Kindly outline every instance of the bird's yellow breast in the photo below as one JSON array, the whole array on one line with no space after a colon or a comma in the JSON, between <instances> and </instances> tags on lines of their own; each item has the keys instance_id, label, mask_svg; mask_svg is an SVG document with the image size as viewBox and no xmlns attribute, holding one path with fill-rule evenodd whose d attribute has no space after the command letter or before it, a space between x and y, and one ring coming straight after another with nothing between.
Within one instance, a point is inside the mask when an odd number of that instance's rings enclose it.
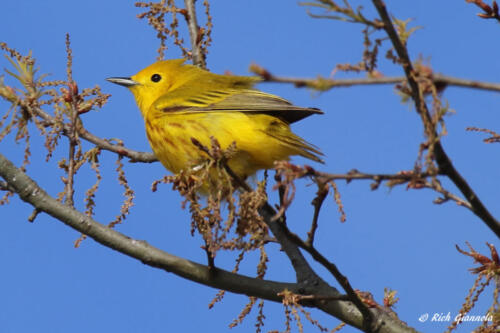
<instances>
[{"instance_id":1,"label":"bird's yellow breast","mask_svg":"<svg viewBox=\"0 0 500 333\"><path fill-rule=\"evenodd\" d=\"M286 159L291 155L297 152L292 148L282 143L266 133L270 127L280 128L286 132L290 132L287 124L276 118L265 114L250 114L239 112L206 112L202 113L174 113L157 117L153 115L146 117L146 132L152 148L159 159L165 167L174 173L178 173L180 170L196 166L207 159L207 155L192 143L192 137L207 147L211 146L210 136L215 137L224 150L235 141L237 152L228 162L231 169L240 177L244 178L255 173L257 170L271 168L274 161Z\"/></svg>"}]
</instances>

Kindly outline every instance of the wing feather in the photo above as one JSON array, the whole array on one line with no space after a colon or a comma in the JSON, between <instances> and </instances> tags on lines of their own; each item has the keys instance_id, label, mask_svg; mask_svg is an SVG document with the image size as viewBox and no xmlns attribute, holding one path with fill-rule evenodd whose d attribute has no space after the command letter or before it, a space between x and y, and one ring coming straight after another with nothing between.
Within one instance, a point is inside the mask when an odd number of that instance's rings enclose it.
<instances>
[{"instance_id":1,"label":"wing feather","mask_svg":"<svg viewBox=\"0 0 500 333\"><path fill-rule=\"evenodd\" d=\"M267 130L263 132L284 144L297 150L299 155L315 161L321 163L325 162L318 156L324 156L324 154L314 145L306 141L290 132L285 134L281 134L276 131Z\"/></svg>"},{"instance_id":2,"label":"wing feather","mask_svg":"<svg viewBox=\"0 0 500 333\"><path fill-rule=\"evenodd\" d=\"M316 108L307 108L295 106L286 100L274 95L251 89L229 89L215 89L202 91L195 95L186 98L182 91L173 92L165 95L153 104L155 109L167 113L173 112L178 113L195 113L219 111L236 112L251 112L268 114L279 118L288 123L293 123L314 114L322 114L323 112Z\"/></svg>"}]
</instances>

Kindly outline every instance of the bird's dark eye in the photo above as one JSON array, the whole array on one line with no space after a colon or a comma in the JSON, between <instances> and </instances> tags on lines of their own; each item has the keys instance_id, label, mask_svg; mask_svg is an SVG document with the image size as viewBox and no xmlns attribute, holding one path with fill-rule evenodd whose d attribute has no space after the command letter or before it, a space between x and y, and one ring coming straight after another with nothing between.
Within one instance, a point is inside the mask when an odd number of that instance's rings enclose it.
<instances>
[{"instance_id":1,"label":"bird's dark eye","mask_svg":"<svg viewBox=\"0 0 500 333\"><path fill-rule=\"evenodd\" d=\"M161 79L161 75L157 74L153 74L151 77L151 81L155 82L155 83L160 81Z\"/></svg>"}]
</instances>

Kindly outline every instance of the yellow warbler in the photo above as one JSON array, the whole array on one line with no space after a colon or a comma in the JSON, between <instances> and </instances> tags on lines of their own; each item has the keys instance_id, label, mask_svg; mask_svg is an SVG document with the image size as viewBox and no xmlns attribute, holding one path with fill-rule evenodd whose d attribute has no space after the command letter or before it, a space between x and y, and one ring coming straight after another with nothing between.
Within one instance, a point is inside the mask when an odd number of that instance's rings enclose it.
<instances>
[{"instance_id":1,"label":"yellow warbler","mask_svg":"<svg viewBox=\"0 0 500 333\"><path fill-rule=\"evenodd\" d=\"M319 109L298 107L279 97L256 90L252 86L260 80L254 77L250 77L215 74L192 65L185 64L183 59L157 61L131 77L113 77L106 80L130 88L144 119L147 136L154 152L163 165L175 174L184 169L195 167L207 158L206 154L193 144L192 139L196 139L207 148L211 146L210 136L215 137L223 150L235 142L237 151L227 163L234 173L243 179L254 174L257 170L271 168L276 160L288 160L290 155L300 155L318 162L323 162L318 156L323 154L316 148L291 132L289 125L310 115L323 113Z\"/></svg>"}]
</instances>

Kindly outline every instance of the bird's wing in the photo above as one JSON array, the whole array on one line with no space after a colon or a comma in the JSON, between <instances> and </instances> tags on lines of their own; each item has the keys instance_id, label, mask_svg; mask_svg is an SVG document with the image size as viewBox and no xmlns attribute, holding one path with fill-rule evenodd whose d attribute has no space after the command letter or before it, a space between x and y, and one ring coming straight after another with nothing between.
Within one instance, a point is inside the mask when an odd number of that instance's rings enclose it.
<instances>
[{"instance_id":1,"label":"bird's wing","mask_svg":"<svg viewBox=\"0 0 500 333\"><path fill-rule=\"evenodd\" d=\"M300 120L313 114L323 114L321 110L314 108L306 108L295 106L286 100L277 96L252 89L229 89L225 88L219 89L215 87L207 90L199 91L194 95L190 95L186 93L188 91L174 91L163 96L154 103L154 108L163 112L190 113L221 111L251 112L268 114L279 118L288 123L292 123Z\"/></svg>"},{"instance_id":2,"label":"bird's wing","mask_svg":"<svg viewBox=\"0 0 500 333\"><path fill-rule=\"evenodd\" d=\"M261 131L283 144L296 150L297 154L318 162L323 163L321 158L322 154L317 147L307 142L291 132L287 124L293 123L313 114L323 114L319 109L296 107L286 100L274 95L251 89L219 89L215 87L210 90L196 90L191 88L190 90L173 91L163 96L153 104L155 116L162 117L171 114L186 114L216 112L243 112L267 114L282 120L270 122L269 126ZM197 95L189 95L193 90L197 91Z\"/></svg>"},{"instance_id":3,"label":"bird's wing","mask_svg":"<svg viewBox=\"0 0 500 333\"><path fill-rule=\"evenodd\" d=\"M263 132L277 140L283 144L293 148L297 150L297 154L315 161L320 163L324 163L320 156L324 155L319 149L319 148L296 135L290 131L289 127L282 122L278 122L272 121L269 125Z\"/></svg>"}]
</instances>

